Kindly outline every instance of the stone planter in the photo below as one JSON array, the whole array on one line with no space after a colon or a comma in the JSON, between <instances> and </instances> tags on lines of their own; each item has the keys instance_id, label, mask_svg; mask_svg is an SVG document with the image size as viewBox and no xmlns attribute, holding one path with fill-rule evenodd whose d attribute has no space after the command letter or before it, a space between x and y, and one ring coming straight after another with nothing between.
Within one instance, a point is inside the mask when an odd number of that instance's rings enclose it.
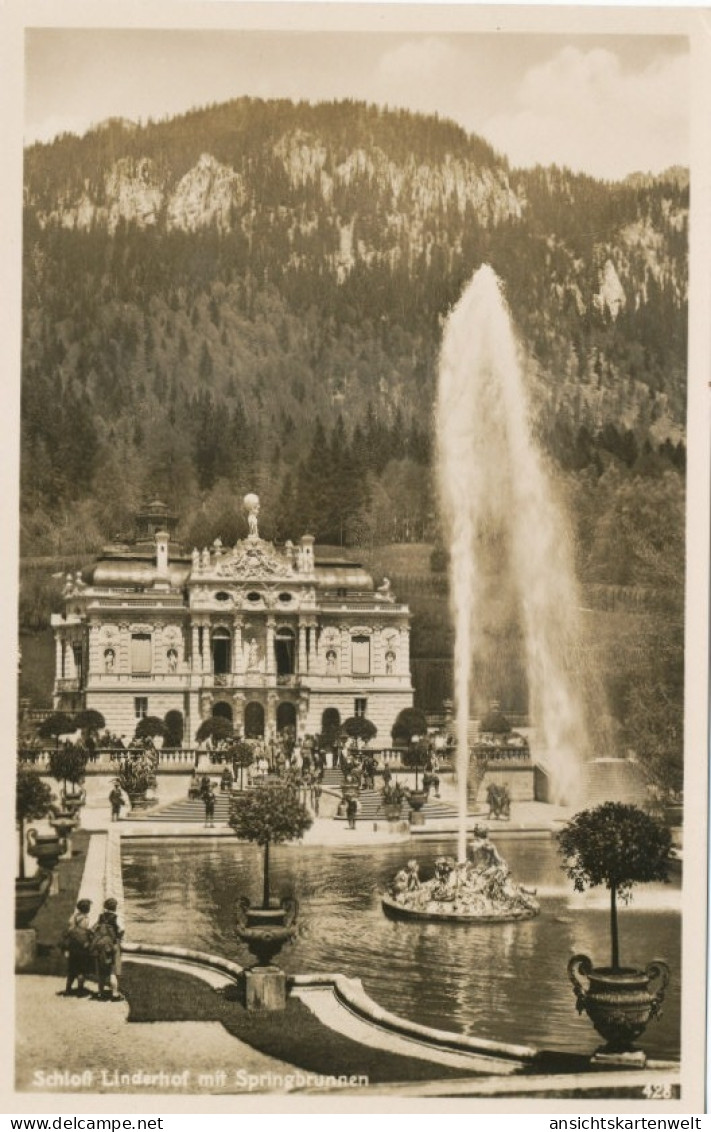
<instances>
[{"instance_id":1,"label":"stone planter","mask_svg":"<svg viewBox=\"0 0 711 1132\"><path fill-rule=\"evenodd\" d=\"M238 924L237 935L244 942L255 959L257 967L268 967L284 945L294 939L297 931L296 921L298 906L295 900L285 899L278 905L273 903L268 907L251 907L246 898L242 898L238 906L237 915Z\"/></svg>"},{"instance_id":2,"label":"stone planter","mask_svg":"<svg viewBox=\"0 0 711 1132\"><path fill-rule=\"evenodd\" d=\"M410 792L407 800L411 809L416 812L420 811L428 800L429 791L422 790L414 791L414 790Z\"/></svg>"},{"instance_id":3,"label":"stone planter","mask_svg":"<svg viewBox=\"0 0 711 1132\"><path fill-rule=\"evenodd\" d=\"M572 957L568 964L568 974L572 982L579 1013L586 1012L597 1031L606 1041L605 1053L627 1053L633 1049L633 1043L644 1031L650 1019L661 1016L661 1007L670 976L669 967L663 960L652 960L643 971L632 968L594 968L588 956L579 954ZM656 991L650 990L650 982L660 980ZM580 974L587 980L587 989L580 981Z\"/></svg>"},{"instance_id":4,"label":"stone planter","mask_svg":"<svg viewBox=\"0 0 711 1132\"><path fill-rule=\"evenodd\" d=\"M388 821L393 822L397 821L400 817L402 808L400 804L395 805L387 804L382 807L383 814Z\"/></svg>"},{"instance_id":5,"label":"stone planter","mask_svg":"<svg viewBox=\"0 0 711 1132\"><path fill-rule=\"evenodd\" d=\"M15 879L15 929L21 929L27 928L49 895L51 880L51 873L40 870L34 877L27 879Z\"/></svg>"},{"instance_id":6,"label":"stone planter","mask_svg":"<svg viewBox=\"0 0 711 1132\"><path fill-rule=\"evenodd\" d=\"M74 815L68 812L61 812L55 811L54 815L49 819L49 823L53 828L57 836L61 838L68 838L74 830L78 827L79 823L78 818Z\"/></svg>"},{"instance_id":7,"label":"stone planter","mask_svg":"<svg viewBox=\"0 0 711 1132\"><path fill-rule=\"evenodd\" d=\"M76 793L62 793L62 802L65 812L77 818L77 825L79 822L79 813L86 801L86 791L83 789Z\"/></svg>"},{"instance_id":8,"label":"stone planter","mask_svg":"<svg viewBox=\"0 0 711 1132\"><path fill-rule=\"evenodd\" d=\"M153 803L152 799L149 799L146 791L142 791L138 792L127 792L129 800L131 811L142 811L148 809Z\"/></svg>"},{"instance_id":9,"label":"stone planter","mask_svg":"<svg viewBox=\"0 0 711 1132\"><path fill-rule=\"evenodd\" d=\"M67 849L66 840L54 834L48 835L39 835L33 827L27 831L27 853L36 859L40 868L52 871L56 868L60 857L66 853Z\"/></svg>"}]
</instances>

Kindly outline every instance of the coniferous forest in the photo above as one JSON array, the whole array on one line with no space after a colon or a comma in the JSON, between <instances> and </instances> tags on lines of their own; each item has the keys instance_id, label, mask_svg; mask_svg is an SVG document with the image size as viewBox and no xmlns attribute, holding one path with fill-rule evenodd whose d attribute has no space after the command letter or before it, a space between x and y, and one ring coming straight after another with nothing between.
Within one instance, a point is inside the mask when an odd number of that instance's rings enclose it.
<instances>
[{"instance_id":1,"label":"coniferous forest","mask_svg":"<svg viewBox=\"0 0 711 1132\"><path fill-rule=\"evenodd\" d=\"M536 433L569 507L577 566L590 606L634 613L635 657L608 666L608 697L622 748L643 734L650 763L680 777L687 305L688 177L684 169L612 184L557 168L513 169L484 141L441 119L346 102L315 105L242 99L144 126L113 120L87 133L32 146L25 154L21 535L23 561L90 557L107 539L131 533L133 515L146 498L163 498L180 517L179 536L188 547L243 537L242 495L255 490L261 498L260 534L280 540L303 534L372 555L395 543L428 544L435 572L443 566L432 472L433 403L443 321L476 268L489 262L500 276L521 341ZM44 585L25 571L20 624L31 629L46 623L50 605ZM423 655L446 651L445 639L426 629L418 647Z\"/></svg>"}]
</instances>

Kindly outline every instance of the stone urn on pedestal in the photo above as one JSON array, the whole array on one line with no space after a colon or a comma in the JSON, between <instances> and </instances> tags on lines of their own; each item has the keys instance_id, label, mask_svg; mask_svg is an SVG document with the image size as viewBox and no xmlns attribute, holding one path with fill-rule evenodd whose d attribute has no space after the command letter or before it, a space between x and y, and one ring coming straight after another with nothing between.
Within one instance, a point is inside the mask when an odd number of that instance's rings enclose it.
<instances>
[{"instance_id":1,"label":"stone urn on pedestal","mask_svg":"<svg viewBox=\"0 0 711 1132\"><path fill-rule=\"evenodd\" d=\"M38 834L33 826L27 832L27 854L35 858L40 870L46 871L50 877L49 895L56 895L59 891L59 878L56 872L60 857L66 856L68 851L68 844L66 838L60 837L55 833L49 834Z\"/></svg>"},{"instance_id":2,"label":"stone urn on pedestal","mask_svg":"<svg viewBox=\"0 0 711 1132\"><path fill-rule=\"evenodd\" d=\"M83 787L76 791L63 791L61 798L63 811L77 819L77 827L80 823L80 812L86 801L86 791Z\"/></svg>"},{"instance_id":3,"label":"stone urn on pedestal","mask_svg":"<svg viewBox=\"0 0 711 1132\"><path fill-rule=\"evenodd\" d=\"M66 839L55 834L38 834L35 828L31 827L27 832L27 853L36 859L39 867L51 871L57 868L59 858L65 854L67 849Z\"/></svg>"},{"instance_id":4,"label":"stone urn on pedestal","mask_svg":"<svg viewBox=\"0 0 711 1132\"><path fill-rule=\"evenodd\" d=\"M257 962L244 972L245 1007L249 1010L284 1010L286 1006L286 975L273 961L282 947L295 938L298 906L294 897L284 897L279 903L272 900L270 890L270 845L300 838L312 823L312 818L299 798L298 789L291 783L279 782L258 785L242 793L233 795L229 822L238 837L259 844L263 850L263 889L261 906L253 906L247 897L240 897L237 909L237 935L246 945Z\"/></svg>"},{"instance_id":5,"label":"stone urn on pedestal","mask_svg":"<svg viewBox=\"0 0 711 1132\"><path fill-rule=\"evenodd\" d=\"M51 803L51 790L36 771L18 763L16 775L16 826L18 833L18 873L15 883L15 970L22 970L32 964L36 955L36 931L29 926L49 895L52 873L41 868L33 877L26 877L25 856L25 823L30 820L40 820L45 816Z\"/></svg>"},{"instance_id":6,"label":"stone urn on pedestal","mask_svg":"<svg viewBox=\"0 0 711 1132\"><path fill-rule=\"evenodd\" d=\"M79 825L78 817L74 814L53 805L50 811L49 823L58 837L66 842L66 848L65 852L67 856L71 856L71 835Z\"/></svg>"},{"instance_id":7,"label":"stone urn on pedestal","mask_svg":"<svg viewBox=\"0 0 711 1132\"><path fill-rule=\"evenodd\" d=\"M597 1051L594 1058L596 1062L644 1066L646 1059L642 1050L636 1049L633 1043L641 1036L650 1020L661 1016L661 1007L670 975L669 967L663 959L654 959L644 967L620 966L617 898L628 901L636 883L666 880L671 837L670 831L644 811L632 805L609 802L576 815L558 836L560 850L566 861L566 870L578 891L604 883L610 892L611 960L609 966L595 967L587 955L573 955L568 964L568 975L573 985L578 1013L585 1011L606 1044Z\"/></svg>"}]
</instances>

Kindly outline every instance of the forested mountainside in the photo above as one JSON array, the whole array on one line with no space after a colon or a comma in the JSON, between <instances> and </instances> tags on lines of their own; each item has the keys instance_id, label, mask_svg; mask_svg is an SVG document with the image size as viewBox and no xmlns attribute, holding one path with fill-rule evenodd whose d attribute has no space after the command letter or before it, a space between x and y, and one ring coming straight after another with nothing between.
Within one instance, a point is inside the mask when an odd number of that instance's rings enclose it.
<instances>
[{"instance_id":1,"label":"forested mountainside","mask_svg":"<svg viewBox=\"0 0 711 1132\"><path fill-rule=\"evenodd\" d=\"M547 450L590 511L597 492L615 499L640 479L681 485L684 457L687 290L688 181L683 171L611 185L559 169L512 170L485 142L448 121L349 102L315 105L242 99L143 127L113 119L80 138L69 135L27 149L25 159L22 458L23 553L32 555L91 550L107 537L126 529L141 498L160 495L182 515L182 533L190 545L240 533L239 498L248 489L261 493L264 534L285 539L310 529L319 540L355 544L437 535L430 471L432 414L442 322L475 268L488 261L501 277L525 353L536 428ZM594 566L597 516L579 543Z\"/></svg>"}]
</instances>

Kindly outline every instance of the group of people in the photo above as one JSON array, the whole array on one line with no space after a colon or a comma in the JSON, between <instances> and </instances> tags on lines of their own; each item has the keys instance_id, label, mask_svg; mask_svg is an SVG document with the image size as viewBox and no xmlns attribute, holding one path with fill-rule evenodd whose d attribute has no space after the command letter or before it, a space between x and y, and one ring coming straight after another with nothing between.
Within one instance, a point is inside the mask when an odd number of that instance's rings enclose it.
<instances>
[{"instance_id":1,"label":"group of people","mask_svg":"<svg viewBox=\"0 0 711 1132\"><path fill-rule=\"evenodd\" d=\"M88 979L97 981L96 998L107 1001L122 1001L118 980L120 975L121 959L121 942L124 933L118 918L118 903L114 897L104 900L103 909L95 923L91 923L91 899L80 899L68 922L60 943L63 954L67 961L67 971L64 995L69 996L75 993L80 996L86 994L85 984Z\"/></svg>"}]
</instances>

